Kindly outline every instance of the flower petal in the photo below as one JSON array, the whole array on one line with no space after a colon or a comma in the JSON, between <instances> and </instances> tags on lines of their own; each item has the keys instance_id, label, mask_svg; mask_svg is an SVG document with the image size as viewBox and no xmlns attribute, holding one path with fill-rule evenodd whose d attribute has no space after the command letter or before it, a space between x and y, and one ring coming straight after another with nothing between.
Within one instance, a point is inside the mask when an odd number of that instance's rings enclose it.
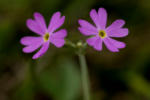
<instances>
[{"instance_id":1,"label":"flower petal","mask_svg":"<svg viewBox=\"0 0 150 100\"><path fill-rule=\"evenodd\" d=\"M51 38L51 43L53 44L58 48L62 47L65 43L65 40L63 39Z\"/></svg>"},{"instance_id":2,"label":"flower petal","mask_svg":"<svg viewBox=\"0 0 150 100\"><path fill-rule=\"evenodd\" d=\"M105 29L107 21L107 13L105 9L103 8L99 8L98 12L99 18L99 24L101 29Z\"/></svg>"},{"instance_id":3,"label":"flower petal","mask_svg":"<svg viewBox=\"0 0 150 100\"><path fill-rule=\"evenodd\" d=\"M99 38L95 41L94 46L94 47L97 51L101 51L102 49L102 40L103 39Z\"/></svg>"},{"instance_id":4,"label":"flower petal","mask_svg":"<svg viewBox=\"0 0 150 100\"><path fill-rule=\"evenodd\" d=\"M115 29L117 29L123 27L123 26L125 23L125 21L121 19L119 19L115 21L108 27L105 29L108 31Z\"/></svg>"},{"instance_id":5,"label":"flower petal","mask_svg":"<svg viewBox=\"0 0 150 100\"><path fill-rule=\"evenodd\" d=\"M110 38L105 38L103 39L104 43L108 49L112 52L119 52L118 48L108 39Z\"/></svg>"},{"instance_id":6,"label":"flower petal","mask_svg":"<svg viewBox=\"0 0 150 100\"><path fill-rule=\"evenodd\" d=\"M34 44L38 42L42 42L43 41L42 37L38 37L30 36L26 36L22 38L21 37L20 43L23 45L29 45Z\"/></svg>"},{"instance_id":7,"label":"flower petal","mask_svg":"<svg viewBox=\"0 0 150 100\"><path fill-rule=\"evenodd\" d=\"M126 44L123 42L118 41L111 38L108 38L111 43L116 47L119 48L125 48Z\"/></svg>"},{"instance_id":8,"label":"flower petal","mask_svg":"<svg viewBox=\"0 0 150 100\"><path fill-rule=\"evenodd\" d=\"M89 38L85 41L89 44L87 45L94 46L95 42L95 41L99 38L95 36L93 37Z\"/></svg>"},{"instance_id":9,"label":"flower petal","mask_svg":"<svg viewBox=\"0 0 150 100\"><path fill-rule=\"evenodd\" d=\"M78 29L82 34L86 36L95 35L98 33L96 32L86 28L80 27Z\"/></svg>"},{"instance_id":10,"label":"flower petal","mask_svg":"<svg viewBox=\"0 0 150 100\"><path fill-rule=\"evenodd\" d=\"M59 39L61 38L65 38L67 36L67 32L66 29L62 29L58 31L54 33L53 33L51 37Z\"/></svg>"},{"instance_id":11,"label":"flower petal","mask_svg":"<svg viewBox=\"0 0 150 100\"><path fill-rule=\"evenodd\" d=\"M98 33L98 30L95 28L97 27L95 27L91 24L88 22L84 20L81 19L78 21L81 27L86 28L94 32L94 33Z\"/></svg>"},{"instance_id":12,"label":"flower petal","mask_svg":"<svg viewBox=\"0 0 150 100\"><path fill-rule=\"evenodd\" d=\"M49 47L49 42L45 42L41 48L32 58L32 59L36 59L43 55L48 49Z\"/></svg>"},{"instance_id":13,"label":"flower petal","mask_svg":"<svg viewBox=\"0 0 150 100\"><path fill-rule=\"evenodd\" d=\"M92 9L90 12L90 16L93 21L96 25L98 29L102 29L100 27L99 20L99 16L95 9Z\"/></svg>"},{"instance_id":14,"label":"flower petal","mask_svg":"<svg viewBox=\"0 0 150 100\"><path fill-rule=\"evenodd\" d=\"M108 36L113 37L124 37L128 35L128 29L126 28L122 28L118 29L114 29L109 31L108 30L106 31L108 35Z\"/></svg>"},{"instance_id":15,"label":"flower petal","mask_svg":"<svg viewBox=\"0 0 150 100\"><path fill-rule=\"evenodd\" d=\"M50 23L48 27L48 31L49 33L53 32L57 29L63 24L65 20L65 16L62 16L61 18L61 13L59 12L55 12L57 13L54 13L50 21Z\"/></svg>"},{"instance_id":16,"label":"flower petal","mask_svg":"<svg viewBox=\"0 0 150 100\"><path fill-rule=\"evenodd\" d=\"M26 23L28 28L32 31L40 35L42 35L46 33L44 31L46 30L44 30L38 25L40 24L35 21L31 19L28 19Z\"/></svg>"},{"instance_id":17,"label":"flower petal","mask_svg":"<svg viewBox=\"0 0 150 100\"><path fill-rule=\"evenodd\" d=\"M46 34L47 27L46 29L46 24L44 18L40 13L36 12L35 11L34 16L36 21L39 25L41 28L44 34L45 32Z\"/></svg>"},{"instance_id":18,"label":"flower petal","mask_svg":"<svg viewBox=\"0 0 150 100\"><path fill-rule=\"evenodd\" d=\"M44 42L36 42L23 48L23 52L27 53L31 53L38 49L42 44Z\"/></svg>"}]
</instances>

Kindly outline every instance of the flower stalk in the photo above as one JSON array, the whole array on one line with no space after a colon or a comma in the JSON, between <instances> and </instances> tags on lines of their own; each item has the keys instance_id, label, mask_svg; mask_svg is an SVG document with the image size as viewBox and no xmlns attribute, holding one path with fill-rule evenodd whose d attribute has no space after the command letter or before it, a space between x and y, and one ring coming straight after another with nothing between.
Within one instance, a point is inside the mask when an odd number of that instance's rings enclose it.
<instances>
[{"instance_id":1,"label":"flower stalk","mask_svg":"<svg viewBox=\"0 0 150 100\"><path fill-rule=\"evenodd\" d=\"M90 87L88 73L87 65L84 53L83 54L84 45L82 48L82 45L79 49L78 55L79 59L79 61L81 68L81 77L83 92L83 97L84 99L82 100L90 100Z\"/></svg>"},{"instance_id":2,"label":"flower stalk","mask_svg":"<svg viewBox=\"0 0 150 100\"><path fill-rule=\"evenodd\" d=\"M84 53L85 55L85 50L87 46L87 43L82 43L84 42L80 41L75 44L69 40L66 40L66 45L67 45L76 49L77 49L77 52L76 52L79 58L79 61L81 69L81 80L83 91L83 100L90 100L90 86L89 82L88 71L85 57Z\"/></svg>"},{"instance_id":3,"label":"flower stalk","mask_svg":"<svg viewBox=\"0 0 150 100\"><path fill-rule=\"evenodd\" d=\"M82 84L83 92L84 100L90 100L90 93L89 84L88 71L86 62L84 54L78 54L81 68L81 74Z\"/></svg>"}]
</instances>

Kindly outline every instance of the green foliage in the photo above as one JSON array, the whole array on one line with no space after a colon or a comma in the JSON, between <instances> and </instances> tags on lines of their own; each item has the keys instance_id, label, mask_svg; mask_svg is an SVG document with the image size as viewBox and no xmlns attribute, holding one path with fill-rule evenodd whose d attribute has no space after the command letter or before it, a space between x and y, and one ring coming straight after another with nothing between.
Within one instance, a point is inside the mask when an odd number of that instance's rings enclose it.
<instances>
[{"instance_id":1,"label":"green foliage","mask_svg":"<svg viewBox=\"0 0 150 100\"><path fill-rule=\"evenodd\" d=\"M13 35L14 29L12 20L6 18L6 20L5 18L2 22L1 20L0 27L0 51L4 49L6 46L9 41L10 43L10 41L13 37Z\"/></svg>"},{"instance_id":2,"label":"green foliage","mask_svg":"<svg viewBox=\"0 0 150 100\"><path fill-rule=\"evenodd\" d=\"M80 76L78 69L77 71L77 67L71 59L65 58L60 58L58 62L56 62L57 68L55 65L55 68L51 70L47 70L43 72L40 75L39 73L39 78L41 86L45 92L46 91L49 95L53 94L52 95L55 100L76 100L78 96L77 96L79 92L80 86L80 79L79 74Z\"/></svg>"},{"instance_id":3,"label":"green foliage","mask_svg":"<svg viewBox=\"0 0 150 100\"><path fill-rule=\"evenodd\" d=\"M24 80L23 80L19 86L18 85L17 90L14 94L13 99L16 100L21 100L19 99L24 100L34 100L34 91L35 93L34 89L35 91L34 85L35 87L35 84L33 80L34 80L32 75L31 68L32 67L34 66L30 66L28 63L27 66L25 67L27 67Z\"/></svg>"},{"instance_id":4,"label":"green foliage","mask_svg":"<svg viewBox=\"0 0 150 100\"><path fill-rule=\"evenodd\" d=\"M19 42L21 37L28 35L34 35L26 26L26 20L29 18L33 18L33 12L39 12L43 14L46 19L46 22L49 22L50 18L54 12L61 11L66 17L65 23L63 27L68 30L68 34L67 38L77 43L78 39L79 40L85 41L85 37L82 36L77 29L79 25L78 24L78 19L82 19L84 18L92 22L90 18L89 13L91 9L98 9L99 7L103 7L107 9L108 13L108 22L110 23L116 19L124 19L126 23L125 27L129 28L129 36L125 38L120 40L125 42L127 44L125 49L123 49L118 53L112 53L108 52L105 48L102 52L97 52L91 48L87 48L86 51L87 52L86 57L90 75L91 85L92 94L93 100L150 100L150 73L149 75L150 65L149 61L150 57L150 45L149 38L150 30L149 26L150 20L150 0L0 0L0 89L0 100L6 100L2 98L5 97L11 100L48 100L44 98L55 100L81 100L81 87L79 65L77 64L78 60L74 54L75 50L66 46L59 49L51 45L47 53L43 57L36 61L34 60L31 62L25 62L31 59L32 54L25 54L21 52L23 47ZM16 81L9 82L14 79ZM34 61L35 65L32 65ZM22 73L19 73L21 69ZM20 78L19 76L25 76Z\"/></svg>"}]
</instances>

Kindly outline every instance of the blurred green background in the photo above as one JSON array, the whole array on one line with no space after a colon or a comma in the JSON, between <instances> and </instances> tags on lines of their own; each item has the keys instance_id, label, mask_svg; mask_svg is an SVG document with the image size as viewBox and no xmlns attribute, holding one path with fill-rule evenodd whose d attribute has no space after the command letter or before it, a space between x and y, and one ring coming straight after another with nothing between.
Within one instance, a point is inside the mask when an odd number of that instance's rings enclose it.
<instances>
[{"instance_id":1,"label":"blurred green background","mask_svg":"<svg viewBox=\"0 0 150 100\"><path fill-rule=\"evenodd\" d=\"M20 43L20 38L24 36L31 35L36 35L26 27L26 20L29 18L33 18L33 13L38 12L42 13L48 23L52 14L57 11L61 11L64 16L66 16L66 20L64 26L62 27L68 29L68 34L67 38L71 40L76 43L79 39L85 41L85 37L81 35L77 29L78 25L78 19L82 18L92 22L89 16L89 13L92 8L97 9L100 7L104 7L108 13L108 25L117 19L123 19L127 21L125 27L129 28L130 34L126 37L118 40L126 42L127 46L124 50L123 48L119 53L113 53L109 52L106 48L101 52L97 52L92 48L88 46L86 56L89 72L90 80L91 84L92 100L150 100L150 40L150 0L0 0L0 100L82 100L82 91L80 75L80 69L79 65L78 58L74 52L77 51L65 46L59 49L52 45L50 47L48 51L44 56L37 60L31 60L32 56L35 52L31 54L24 54L22 51L23 46Z\"/></svg>"}]
</instances>

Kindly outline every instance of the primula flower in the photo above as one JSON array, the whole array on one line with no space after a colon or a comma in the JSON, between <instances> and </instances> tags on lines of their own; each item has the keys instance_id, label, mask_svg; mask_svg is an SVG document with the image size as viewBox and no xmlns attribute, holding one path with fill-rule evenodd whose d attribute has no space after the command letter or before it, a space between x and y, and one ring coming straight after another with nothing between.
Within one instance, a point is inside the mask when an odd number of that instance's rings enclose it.
<instances>
[{"instance_id":1,"label":"primula flower","mask_svg":"<svg viewBox=\"0 0 150 100\"><path fill-rule=\"evenodd\" d=\"M55 46L59 48L63 46L65 42L64 38L66 37L67 33L68 32L64 29L62 29L58 31L55 31L64 23L65 19L65 16L62 16L61 18L61 13L59 12L54 13L50 21L48 28L47 28L44 18L40 13L36 12L35 14L34 12L34 18L35 18L34 20L30 19L27 20L27 24L26 22L28 28L32 31L38 34L40 36L26 36L21 39L21 44L25 45L24 49L23 47L23 52L28 53L29 53L33 52L39 48L41 49L34 55L33 56L32 58L35 59L39 58L41 56L48 50L50 43L54 44Z\"/></svg>"},{"instance_id":2,"label":"primula flower","mask_svg":"<svg viewBox=\"0 0 150 100\"><path fill-rule=\"evenodd\" d=\"M107 13L105 9L103 8L99 8L98 13L97 13L95 9L91 10L90 15L91 19L92 19L96 26L94 26L88 22L84 20L79 20L79 23L81 27L78 28L81 33L86 36L92 36L86 40L87 43L95 49L99 51L103 50L102 49L102 45L103 41L104 43L108 49L112 52L118 52L120 48L124 48L125 47L125 43L118 41L114 39L111 38L113 37L117 38L120 37L124 37L128 35L128 29L126 28L122 28L125 23L125 21L121 19L119 19L113 22L110 26L106 27L107 19Z\"/></svg>"}]
</instances>

